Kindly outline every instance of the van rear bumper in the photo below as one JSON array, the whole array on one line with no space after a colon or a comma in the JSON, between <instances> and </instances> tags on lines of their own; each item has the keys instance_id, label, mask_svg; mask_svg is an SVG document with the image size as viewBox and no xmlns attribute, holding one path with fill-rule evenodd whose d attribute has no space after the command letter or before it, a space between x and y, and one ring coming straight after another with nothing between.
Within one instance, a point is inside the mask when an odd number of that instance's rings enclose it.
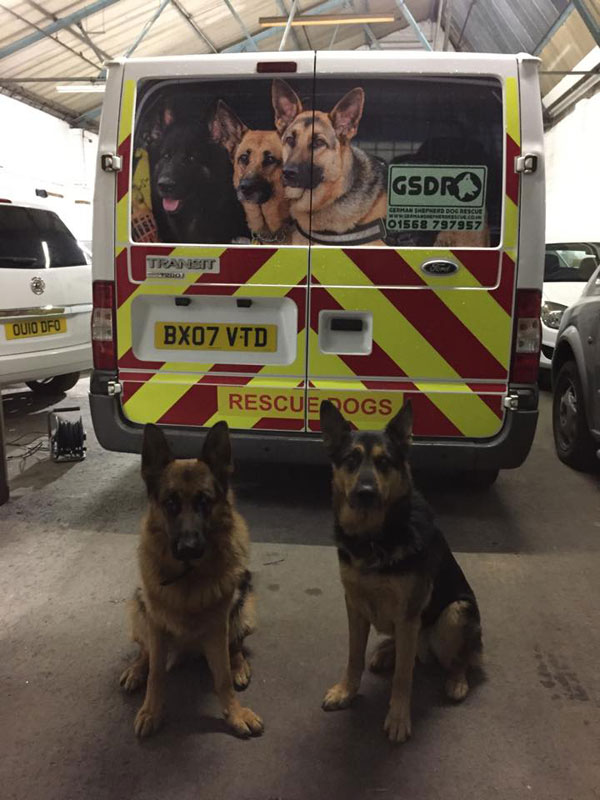
<instances>
[{"instance_id":1,"label":"van rear bumper","mask_svg":"<svg viewBox=\"0 0 600 800\"><path fill-rule=\"evenodd\" d=\"M537 407L530 410L507 410L504 425L499 434L488 440L447 439L443 440L414 440L411 461L415 468L455 471L487 470L516 468L523 463L529 453L536 429L538 414ZM327 462L320 434L293 434L281 432L251 431L239 431L232 434L235 457L240 460L275 461L312 464ZM93 392L93 380L90 404L95 433L100 443L105 449L120 452L141 453L143 426L125 420L118 397ZM203 429L194 430L170 425L166 431L175 457L198 457L205 434Z\"/></svg>"}]
</instances>

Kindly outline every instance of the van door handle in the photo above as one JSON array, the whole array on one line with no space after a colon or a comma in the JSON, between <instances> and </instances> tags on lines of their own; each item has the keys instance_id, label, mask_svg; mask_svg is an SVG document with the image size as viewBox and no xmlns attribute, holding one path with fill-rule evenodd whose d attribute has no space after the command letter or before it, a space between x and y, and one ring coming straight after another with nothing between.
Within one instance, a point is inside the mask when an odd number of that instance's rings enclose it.
<instances>
[{"instance_id":1,"label":"van door handle","mask_svg":"<svg viewBox=\"0 0 600 800\"><path fill-rule=\"evenodd\" d=\"M330 328L332 331L355 332L363 332L363 319L344 316L345 317L332 317L330 320Z\"/></svg>"}]
</instances>

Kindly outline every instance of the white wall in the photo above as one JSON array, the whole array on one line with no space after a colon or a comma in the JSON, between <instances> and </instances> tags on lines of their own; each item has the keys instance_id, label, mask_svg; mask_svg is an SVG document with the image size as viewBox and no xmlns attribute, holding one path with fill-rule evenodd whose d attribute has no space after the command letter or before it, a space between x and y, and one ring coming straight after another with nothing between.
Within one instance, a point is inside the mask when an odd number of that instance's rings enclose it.
<instances>
[{"instance_id":1,"label":"white wall","mask_svg":"<svg viewBox=\"0 0 600 800\"><path fill-rule=\"evenodd\" d=\"M89 242L92 237L92 202L97 143L97 135L78 129L71 129L68 124L52 116L6 96L0 95L0 197L7 198L15 202L30 202L49 207L58 213L77 238ZM35 189L43 189L63 196L43 198L36 197Z\"/></svg>"},{"instance_id":2,"label":"white wall","mask_svg":"<svg viewBox=\"0 0 600 800\"><path fill-rule=\"evenodd\" d=\"M546 163L546 241L600 241L600 92L592 97L579 101L574 110L547 133L545 137Z\"/></svg>"}]
</instances>

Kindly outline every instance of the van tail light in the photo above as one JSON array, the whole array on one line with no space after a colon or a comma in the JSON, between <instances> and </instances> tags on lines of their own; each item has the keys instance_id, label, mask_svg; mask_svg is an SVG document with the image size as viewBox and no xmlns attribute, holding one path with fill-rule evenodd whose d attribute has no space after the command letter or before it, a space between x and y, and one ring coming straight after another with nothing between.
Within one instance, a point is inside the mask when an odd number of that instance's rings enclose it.
<instances>
[{"instance_id":1,"label":"van tail light","mask_svg":"<svg viewBox=\"0 0 600 800\"><path fill-rule=\"evenodd\" d=\"M114 300L114 281L93 281L93 309L91 325L91 332L94 367L98 370L116 370L116 346Z\"/></svg>"},{"instance_id":2,"label":"van tail light","mask_svg":"<svg viewBox=\"0 0 600 800\"><path fill-rule=\"evenodd\" d=\"M541 303L541 294L540 290L517 289L516 298L516 310L511 372L510 377L511 382L515 383L532 384L537 382L539 369L539 357L541 342L540 313Z\"/></svg>"}]
</instances>

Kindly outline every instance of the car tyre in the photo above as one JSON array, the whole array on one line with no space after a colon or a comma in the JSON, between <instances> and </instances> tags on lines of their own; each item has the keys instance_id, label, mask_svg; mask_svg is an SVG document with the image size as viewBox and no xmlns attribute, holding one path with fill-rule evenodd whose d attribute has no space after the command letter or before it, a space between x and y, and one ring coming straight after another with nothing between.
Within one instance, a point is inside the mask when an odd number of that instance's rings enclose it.
<instances>
[{"instance_id":1,"label":"car tyre","mask_svg":"<svg viewBox=\"0 0 600 800\"><path fill-rule=\"evenodd\" d=\"M583 471L588 471L598 464L596 457L597 448L590 433L586 418L583 392L576 364L572 361L566 361L559 370L554 387L552 421L556 453L561 461L571 467Z\"/></svg>"},{"instance_id":2,"label":"car tyre","mask_svg":"<svg viewBox=\"0 0 600 800\"><path fill-rule=\"evenodd\" d=\"M49 396L63 393L74 387L78 381L80 376L79 372L64 374L41 380L27 381L26 384L33 392L40 395Z\"/></svg>"}]
</instances>

